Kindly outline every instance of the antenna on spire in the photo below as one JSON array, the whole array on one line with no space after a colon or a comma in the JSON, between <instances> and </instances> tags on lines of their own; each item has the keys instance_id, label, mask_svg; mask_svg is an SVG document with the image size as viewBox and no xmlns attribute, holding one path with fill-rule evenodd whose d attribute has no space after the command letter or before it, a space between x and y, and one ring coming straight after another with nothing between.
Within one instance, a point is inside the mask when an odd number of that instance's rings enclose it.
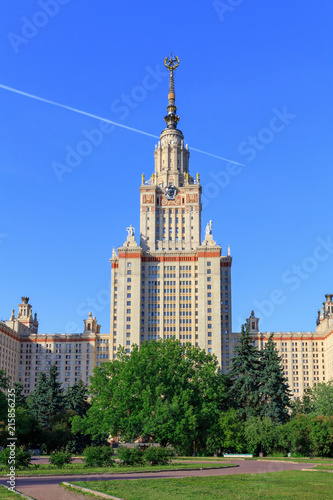
<instances>
[{"instance_id":1,"label":"antenna on spire","mask_svg":"<svg viewBox=\"0 0 333 500\"><path fill-rule=\"evenodd\" d=\"M165 66L170 73L169 78L169 90L168 99L169 103L167 107L168 114L164 118L168 128L176 128L178 122L180 118L176 114L177 108L175 104L175 99L174 76L174 71L179 65L179 59L177 56L173 57L172 52L170 58L166 57L164 61Z\"/></svg>"}]
</instances>

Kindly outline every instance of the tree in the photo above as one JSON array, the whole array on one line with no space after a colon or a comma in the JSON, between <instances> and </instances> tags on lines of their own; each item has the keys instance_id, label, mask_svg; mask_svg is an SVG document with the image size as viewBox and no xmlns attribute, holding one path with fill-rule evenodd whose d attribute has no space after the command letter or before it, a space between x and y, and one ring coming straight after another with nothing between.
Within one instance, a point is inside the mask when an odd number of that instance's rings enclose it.
<instances>
[{"instance_id":1,"label":"tree","mask_svg":"<svg viewBox=\"0 0 333 500\"><path fill-rule=\"evenodd\" d=\"M55 364L50 367L48 382L49 388L48 393L50 408L50 415L54 415L62 411L64 407L64 402L63 389L61 384L58 380L58 374L56 365Z\"/></svg>"},{"instance_id":2,"label":"tree","mask_svg":"<svg viewBox=\"0 0 333 500\"><path fill-rule=\"evenodd\" d=\"M291 403L292 417L294 417L300 414L318 416L333 416L333 381L329 381L326 383L319 383L312 387L305 388L302 398Z\"/></svg>"},{"instance_id":3,"label":"tree","mask_svg":"<svg viewBox=\"0 0 333 500\"><path fill-rule=\"evenodd\" d=\"M22 394L23 388L23 384L20 382L14 382L15 395L15 399L16 407L26 407L26 397Z\"/></svg>"},{"instance_id":4,"label":"tree","mask_svg":"<svg viewBox=\"0 0 333 500\"><path fill-rule=\"evenodd\" d=\"M311 452L311 445L309 437L309 428L310 416L300 414L285 424L277 427L277 439L279 448L286 453L290 452L295 454L298 456L308 456Z\"/></svg>"},{"instance_id":5,"label":"tree","mask_svg":"<svg viewBox=\"0 0 333 500\"><path fill-rule=\"evenodd\" d=\"M27 401L29 407L32 414L36 419L42 428L49 428L50 411L49 400L49 385L47 377L45 373L41 372L36 389L28 396Z\"/></svg>"},{"instance_id":6,"label":"tree","mask_svg":"<svg viewBox=\"0 0 333 500\"><path fill-rule=\"evenodd\" d=\"M134 440L141 436L154 439L163 446L170 444L187 453L204 450L211 426L218 420L219 413L225 404L224 377L218 368L218 363L215 357L189 344L182 346L178 340L144 342L140 348L134 345L129 356L122 349L117 360L95 368L90 388L92 396L91 407L84 418L74 417L73 422L73 431L81 430L95 437L102 435L121 435L124 440Z\"/></svg>"},{"instance_id":7,"label":"tree","mask_svg":"<svg viewBox=\"0 0 333 500\"><path fill-rule=\"evenodd\" d=\"M293 400L290 404L291 412L291 418L295 418L298 414L302 414L306 415L314 412L314 404L313 387L305 387L303 395L300 399Z\"/></svg>"},{"instance_id":8,"label":"tree","mask_svg":"<svg viewBox=\"0 0 333 500\"><path fill-rule=\"evenodd\" d=\"M231 407L230 409L221 413L219 417L218 422L212 429L211 435L208 440L208 448L210 452L215 453L223 452L226 453L246 453L246 444L244 430L244 422L240 420L238 411Z\"/></svg>"},{"instance_id":9,"label":"tree","mask_svg":"<svg viewBox=\"0 0 333 500\"><path fill-rule=\"evenodd\" d=\"M314 456L329 457L333 457L333 416L324 416L320 415L309 418L308 426L309 430L309 439L311 443L312 452Z\"/></svg>"},{"instance_id":10,"label":"tree","mask_svg":"<svg viewBox=\"0 0 333 500\"><path fill-rule=\"evenodd\" d=\"M30 410L27 407L19 406L16 409L16 430L17 442L16 444L21 446L23 445L29 448L36 448L40 443L40 439L41 429L36 418L31 414Z\"/></svg>"},{"instance_id":11,"label":"tree","mask_svg":"<svg viewBox=\"0 0 333 500\"><path fill-rule=\"evenodd\" d=\"M7 389L10 385L10 376L9 378L6 374L6 372L4 369L0 369L0 389L3 390Z\"/></svg>"},{"instance_id":12,"label":"tree","mask_svg":"<svg viewBox=\"0 0 333 500\"><path fill-rule=\"evenodd\" d=\"M50 420L53 416L62 411L64 407L63 398L63 390L60 382L57 381L57 369L55 365L51 365L49 376L48 378L43 371L40 375L36 389L31 393L27 399L28 401L28 405L33 415L37 420L42 428L47 429L51 429Z\"/></svg>"},{"instance_id":13,"label":"tree","mask_svg":"<svg viewBox=\"0 0 333 500\"><path fill-rule=\"evenodd\" d=\"M264 348L262 359L261 386L261 396L262 404L261 415L264 417L269 417L274 423L285 423L288 419L288 408L290 404L290 392L287 379L283 374L283 370L280 357L277 352L273 340L273 335L272 333Z\"/></svg>"},{"instance_id":14,"label":"tree","mask_svg":"<svg viewBox=\"0 0 333 500\"><path fill-rule=\"evenodd\" d=\"M74 411L77 415L81 416L85 415L90 406L87 400L88 398L88 388L86 384L81 380L77 382L72 386L68 386L66 393L64 395L64 407L68 410Z\"/></svg>"},{"instance_id":15,"label":"tree","mask_svg":"<svg viewBox=\"0 0 333 500\"><path fill-rule=\"evenodd\" d=\"M274 451L276 444L276 425L271 418L266 417L262 418L259 416L248 419L245 425L245 436L247 444L247 448L250 453L258 455L260 451L261 452L266 454Z\"/></svg>"},{"instance_id":16,"label":"tree","mask_svg":"<svg viewBox=\"0 0 333 500\"><path fill-rule=\"evenodd\" d=\"M232 367L229 373L231 384L229 393L234 406L239 410L240 417L244 420L252 416L260 415L261 397L260 391L261 387L261 372L262 368L260 360L260 353L254 345L247 324L246 328L242 325L240 341L240 345L235 348L237 355L232 362Z\"/></svg>"},{"instance_id":17,"label":"tree","mask_svg":"<svg viewBox=\"0 0 333 500\"><path fill-rule=\"evenodd\" d=\"M0 370L0 422L2 425L3 430L4 428L4 424L7 423L8 417L8 404L7 397L5 393L5 392L9 385L9 379L6 375L6 374L5 370Z\"/></svg>"},{"instance_id":18,"label":"tree","mask_svg":"<svg viewBox=\"0 0 333 500\"><path fill-rule=\"evenodd\" d=\"M331 416L333 415L333 381L331 380L326 383L319 383L312 389L313 407L311 413L318 416L322 415Z\"/></svg>"}]
</instances>

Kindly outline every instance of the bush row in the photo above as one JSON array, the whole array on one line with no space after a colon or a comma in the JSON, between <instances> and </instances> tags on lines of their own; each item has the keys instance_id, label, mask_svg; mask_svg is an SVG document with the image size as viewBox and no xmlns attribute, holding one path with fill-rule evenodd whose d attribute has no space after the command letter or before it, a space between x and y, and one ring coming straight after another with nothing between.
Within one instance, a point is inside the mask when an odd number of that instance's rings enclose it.
<instances>
[{"instance_id":1,"label":"bush row","mask_svg":"<svg viewBox=\"0 0 333 500\"><path fill-rule=\"evenodd\" d=\"M172 456L172 452L165 448L151 446L144 450L138 447L133 448L123 447L118 448L116 458L120 459L120 463L124 466L149 464L154 465L160 464L160 465L169 463ZM85 448L83 453L84 457L84 463L85 467L109 467L114 465L115 461L113 448L109 446L98 446L94 447L90 446ZM60 449L62 450L53 452L50 456L50 464L56 468L61 468L70 463L73 459L71 453L65 449ZM15 464L16 468L25 468L29 467L31 460L31 452L22 447L17 447L15 451ZM0 453L0 465L8 467L10 458L10 448L5 448Z\"/></svg>"}]
</instances>

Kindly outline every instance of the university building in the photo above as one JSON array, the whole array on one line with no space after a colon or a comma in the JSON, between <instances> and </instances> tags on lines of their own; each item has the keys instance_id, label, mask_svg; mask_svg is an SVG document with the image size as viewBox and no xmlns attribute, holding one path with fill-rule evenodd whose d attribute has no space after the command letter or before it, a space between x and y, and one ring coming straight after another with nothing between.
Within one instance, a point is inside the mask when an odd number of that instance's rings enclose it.
<instances>
[{"instance_id":1,"label":"university building","mask_svg":"<svg viewBox=\"0 0 333 500\"><path fill-rule=\"evenodd\" d=\"M174 73L179 63L178 57L164 60L170 75L167 113L164 118L166 125L154 150L155 164L149 179L142 175L140 187L140 230L138 236L130 224L126 241L112 253L110 333L102 334L96 318L89 314L81 334L39 334L37 315L33 315L28 297L22 297L17 316L13 310L9 320L0 323L0 369L4 368L12 381L22 382L25 396L36 387L40 373L47 372L52 364L56 364L60 380L65 387L81 380L88 383L94 367L116 358L119 346L124 347L129 354L133 345L152 340L176 338L183 344L188 342L216 356L224 373L229 372L240 334L232 332L231 299L231 259L229 247L223 256L222 248L213 240L212 221L206 221L203 240L201 218L201 187L199 174L191 175L189 165L190 151L178 126L179 118L175 101ZM283 368L295 400L300 397L307 386L333 379L333 295L326 295L326 299L318 315L316 332L279 332L274 334L275 346L282 358ZM259 332L259 321L253 311L247 320L254 343L261 351L271 334Z\"/></svg>"},{"instance_id":2,"label":"university building","mask_svg":"<svg viewBox=\"0 0 333 500\"><path fill-rule=\"evenodd\" d=\"M88 317L84 322L84 330L82 334L38 334L38 327L37 314L32 315L32 307L29 303L29 297L22 297L17 316L13 309L10 319L4 322L0 322L0 369L4 369L12 382L21 382L23 386L23 394L27 395L36 388L41 371L47 373L53 363L57 366L59 380L66 387L82 380L87 384L95 366L99 365L100 361L109 361L109 334L100 334L100 326L90 312Z\"/></svg>"},{"instance_id":3,"label":"university building","mask_svg":"<svg viewBox=\"0 0 333 500\"><path fill-rule=\"evenodd\" d=\"M179 120L175 103L174 72L179 63L178 58L164 60L170 75L167 113L164 118L166 125L154 150L155 163L154 170L147 181L143 174L140 189L140 231L137 242L134 228L130 225L125 243L114 252L111 261L112 266L111 293L111 334L114 359L119 345L124 346L129 353L133 344L139 345L145 340L177 338L183 344L188 342L216 355L223 365L222 352L228 349L229 336L232 330L231 317L231 267L232 259L229 255L222 255L222 248L213 240L211 220L205 227L205 238L201 241L201 187L199 174L191 175L189 165L190 153L182 132L177 127Z\"/></svg>"}]
</instances>

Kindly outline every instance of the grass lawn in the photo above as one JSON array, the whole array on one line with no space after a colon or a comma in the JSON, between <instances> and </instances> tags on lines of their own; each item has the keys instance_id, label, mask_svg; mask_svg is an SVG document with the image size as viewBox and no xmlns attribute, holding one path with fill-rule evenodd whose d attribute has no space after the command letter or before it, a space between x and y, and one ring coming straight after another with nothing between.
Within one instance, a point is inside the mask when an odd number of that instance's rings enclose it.
<instances>
[{"instance_id":1,"label":"grass lawn","mask_svg":"<svg viewBox=\"0 0 333 500\"><path fill-rule=\"evenodd\" d=\"M295 500L313 500L332 499L333 475L319 472L315 474L311 473L294 471L260 474L248 474L228 476L169 479L148 479L131 480L75 482L75 484L97 491L113 495L128 500L141 500L145 498L152 500L194 500L206 499L213 500L221 499L240 500L254 499L267 500L282 500L286 499Z\"/></svg>"},{"instance_id":2,"label":"grass lawn","mask_svg":"<svg viewBox=\"0 0 333 500\"><path fill-rule=\"evenodd\" d=\"M319 465L315 467L314 468L314 469L319 470L332 470L333 472L333 463L329 463L324 465Z\"/></svg>"},{"instance_id":3,"label":"grass lawn","mask_svg":"<svg viewBox=\"0 0 333 500\"><path fill-rule=\"evenodd\" d=\"M48 464L40 464L37 468L33 466L27 469L16 470L16 476L22 476L26 475L35 476L49 474L55 475L72 474L115 474L133 472L148 472L160 470L188 469L201 468L219 468L224 466L233 465L220 463L218 464L197 464L191 463L189 464L173 463L166 465L128 466L128 467L116 465L112 467L90 468L84 466L84 464L69 464L61 469L55 468ZM8 470L3 467L0 467L0 476L5 476Z\"/></svg>"},{"instance_id":4,"label":"grass lawn","mask_svg":"<svg viewBox=\"0 0 333 500\"><path fill-rule=\"evenodd\" d=\"M174 458L175 461L179 460L194 461L224 461L233 460L228 457L211 457L213 456L205 457L197 457L199 456L194 457L190 457L182 456L184 457L179 456L178 458L178 456Z\"/></svg>"},{"instance_id":5,"label":"grass lawn","mask_svg":"<svg viewBox=\"0 0 333 500\"><path fill-rule=\"evenodd\" d=\"M265 460L270 461L270 460L287 462L306 463L320 464L325 465L325 464L332 465L333 463L333 458L320 458L322 457L315 458L311 458L311 459L303 457L278 457L270 456L262 458L255 457L251 458L246 458L243 460ZM226 462L230 461L232 462L238 459L237 458L221 457L177 457L178 460L183 460L196 462L194 461L222 461Z\"/></svg>"},{"instance_id":6,"label":"grass lawn","mask_svg":"<svg viewBox=\"0 0 333 500\"><path fill-rule=\"evenodd\" d=\"M255 457L257 458L253 458L245 459L246 460L265 460L270 461L270 460L287 462L296 463L302 463L325 464L332 464L333 462L332 458L327 459L323 458L315 458L311 459L307 458L285 457L267 457L261 458ZM238 459L234 459L232 460L236 460Z\"/></svg>"},{"instance_id":7,"label":"grass lawn","mask_svg":"<svg viewBox=\"0 0 333 500\"><path fill-rule=\"evenodd\" d=\"M11 493L13 492L7 491L9 490L1 485L0 486L0 500L10 500L21 499L22 497L16 493Z\"/></svg>"}]
</instances>

